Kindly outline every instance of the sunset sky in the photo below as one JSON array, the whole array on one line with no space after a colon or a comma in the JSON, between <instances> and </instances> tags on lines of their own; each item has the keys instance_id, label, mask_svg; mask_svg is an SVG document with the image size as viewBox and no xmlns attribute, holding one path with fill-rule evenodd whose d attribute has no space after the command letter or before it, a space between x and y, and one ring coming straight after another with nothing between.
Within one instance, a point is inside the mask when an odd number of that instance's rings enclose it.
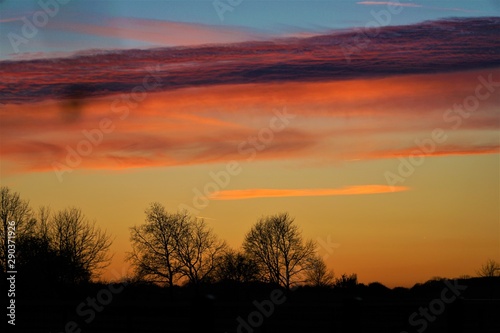
<instances>
[{"instance_id":1,"label":"sunset sky","mask_svg":"<svg viewBox=\"0 0 500 333\"><path fill-rule=\"evenodd\" d=\"M232 248L239 248L247 231L262 216L288 211L303 231L303 237L317 241L318 251L336 275L356 272L361 283L380 282L390 287L411 285L438 276L451 278L473 274L489 258L500 261L500 1L459 1L260 1L188 1L53 1L45 10L35 1L4 0L0 5L0 184L18 192L34 206L50 205L53 211L74 205L114 236L113 261L104 277L111 279L126 273L128 264L123 261L129 246L129 227L143 223L147 206L154 201L162 202L171 213L183 208L204 219Z\"/></svg>"}]
</instances>

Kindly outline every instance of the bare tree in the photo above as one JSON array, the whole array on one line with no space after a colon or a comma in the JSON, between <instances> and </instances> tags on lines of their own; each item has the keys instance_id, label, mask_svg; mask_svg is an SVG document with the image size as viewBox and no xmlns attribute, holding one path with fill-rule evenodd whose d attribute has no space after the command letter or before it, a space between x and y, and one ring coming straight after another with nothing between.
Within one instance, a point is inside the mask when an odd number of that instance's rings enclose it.
<instances>
[{"instance_id":1,"label":"bare tree","mask_svg":"<svg viewBox=\"0 0 500 333\"><path fill-rule=\"evenodd\" d=\"M492 259L488 259L486 263L482 265L480 269L477 272L478 276L481 277L493 277L500 276L500 263L498 263L494 260Z\"/></svg>"},{"instance_id":2,"label":"bare tree","mask_svg":"<svg viewBox=\"0 0 500 333\"><path fill-rule=\"evenodd\" d=\"M246 235L243 246L245 251L249 256L257 261L265 273L265 277L269 282L279 284L289 289L292 283L298 282L302 274L308 267L308 263L315 253L315 244L311 241L304 242L297 226L293 224L294 220L286 213L282 213L277 215L261 218Z\"/></svg>"},{"instance_id":3,"label":"bare tree","mask_svg":"<svg viewBox=\"0 0 500 333\"><path fill-rule=\"evenodd\" d=\"M187 277L190 283L198 287L202 282L209 281L212 277L221 257L227 251L227 246L225 242L218 239L214 232L209 228L203 220L192 217L187 219L176 238L176 255L181 264L180 269L181 275Z\"/></svg>"},{"instance_id":4,"label":"bare tree","mask_svg":"<svg viewBox=\"0 0 500 333\"><path fill-rule=\"evenodd\" d=\"M177 257L176 252L176 237L180 234L180 230L187 224L188 217L186 213L169 214L162 204L154 202L146 210L146 222L139 226L135 226L130 229L132 246L133 250L128 255L128 259L135 268L136 273L139 278L159 283L166 283L170 288L171 296L173 292L172 288L181 276L180 273L180 262Z\"/></svg>"},{"instance_id":5,"label":"bare tree","mask_svg":"<svg viewBox=\"0 0 500 333\"><path fill-rule=\"evenodd\" d=\"M309 260L308 264L308 268L305 273L305 280L306 284L317 287L324 287L333 286L334 282L334 276L333 272L329 271L323 259L319 256L315 256Z\"/></svg>"},{"instance_id":6,"label":"bare tree","mask_svg":"<svg viewBox=\"0 0 500 333\"><path fill-rule=\"evenodd\" d=\"M40 207L35 217L35 223L30 233L19 240L16 245L16 261L23 272L28 273L36 273L38 281L45 283L49 275L53 277L57 276L58 267L53 266L60 264L52 244L50 232L50 207Z\"/></svg>"},{"instance_id":7,"label":"bare tree","mask_svg":"<svg viewBox=\"0 0 500 333\"><path fill-rule=\"evenodd\" d=\"M32 233L35 222L33 218L33 214L28 201L21 199L19 193L13 192L7 187L4 186L0 188L0 219L1 223L0 232L0 261L2 272L7 272L7 256L8 232L9 222L15 221L15 230L16 238L19 239Z\"/></svg>"},{"instance_id":8,"label":"bare tree","mask_svg":"<svg viewBox=\"0 0 500 333\"><path fill-rule=\"evenodd\" d=\"M66 277L69 282L77 282L80 280L87 280L94 276L98 276L101 269L105 268L109 263L112 257L107 253L112 243L110 237L107 233L96 226L95 222L89 222L79 208L67 208L56 213L53 217L50 224L50 234L53 246L59 256L66 259L70 264Z\"/></svg>"},{"instance_id":9,"label":"bare tree","mask_svg":"<svg viewBox=\"0 0 500 333\"><path fill-rule=\"evenodd\" d=\"M160 203L152 203L146 211L146 220L145 224L131 228L131 239L133 251L129 253L128 258L132 263L139 277L158 283L166 283L170 288L185 279L196 286L212 277L221 257L226 252L226 244L218 239L211 229L207 227L204 221L195 218L184 212L169 214Z\"/></svg>"},{"instance_id":10,"label":"bare tree","mask_svg":"<svg viewBox=\"0 0 500 333\"><path fill-rule=\"evenodd\" d=\"M37 218L36 231L35 231L38 236L44 240L49 240L50 238L50 223L51 211L50 207L46 206L41 206L38 210Z\"/></svg>"}]
</instances>

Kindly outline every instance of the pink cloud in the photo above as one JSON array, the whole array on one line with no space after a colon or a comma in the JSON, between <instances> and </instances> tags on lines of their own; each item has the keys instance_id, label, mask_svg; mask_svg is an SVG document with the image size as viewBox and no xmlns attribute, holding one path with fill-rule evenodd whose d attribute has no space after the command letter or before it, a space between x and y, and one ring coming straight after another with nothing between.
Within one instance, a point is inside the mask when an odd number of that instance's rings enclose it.
<instances>
[{"instance_id":1,"label":"pink cloud","mask_svg":"<svg viewBox=\"0 0 500 333\"><path fill-rule=\"evenodd\" d=\"M22 17L12 17L10 18L6 18L0 19L0 23L6 23L10 22L21 21L22 19Z\"/></svg>"},{"instance_id":2,"label":"pink cloud","mask_svg":"<svg viewBox=\"0 0 500 333\"><path fill-rule=\"evenodd\" d=\"M373 38L365 45L360 45L356 33L351 31L308 38L284 39L280 41L229 43L224 34L249 39L248 34L214 27L196 26L184 27L186 23L166 22L160 21L152 32L123 27L134 31L124 33L124 38L140 34L137 38L167 39L179 38L190 43L213 41L225 44L184 47L158 48L144 50L98 51L67 58L0 62L0 73L4 79L0 84L0 90L3 94L2 103L26 103L49 99L68 99L68 87L77 86L90 98L125 92L141 84L151 67L159 68L154 75L165 83L154 89L166 91L188 87L202 87L220 85L276 83L302 83L335 81L414 74L463 71L481 68L493 68L498 66L498 59L492 49L498 48L499 43L493 31L500 29L498 21L491 18L440 21L404 26L381 28L379 36L399 34L398 38ZM105 34L115 35L118 31L112 26L84 26L90 29L96 29ZM445 26L446 38L435 30ZM170 36L168 32L170 28L183 30ZM367 98L365 108L373 106ZM148 20L146 26L151 26ZM389 87L395 90L399 87Z\"/></svg>"},{"instance_id":3,"label":"pink cloud","mask_svg":"<svg viewBox=\"0 0 500 333\"><path fill-rule=\"evenodd\" d=\"M90 24L85 24L74 22L66 23L58 22L54 23L53 28L58 28L86 34L123 39L135 40L149 43L159 46L179 46L242 42L250 40L258 40L269 36L246 29L235 27L229 27L190 23L178 22L150 19L128 18L112 18L104 21L102 25Z\"/></svg>"}]
</instances>

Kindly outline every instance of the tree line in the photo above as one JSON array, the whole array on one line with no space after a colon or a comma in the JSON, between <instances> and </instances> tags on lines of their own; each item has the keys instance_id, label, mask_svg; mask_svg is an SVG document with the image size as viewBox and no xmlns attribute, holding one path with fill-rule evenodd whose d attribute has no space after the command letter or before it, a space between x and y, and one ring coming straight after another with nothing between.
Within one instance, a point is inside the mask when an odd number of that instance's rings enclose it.
<instances>
[{"instance_id":1,"label":"tree line","mask_svg":"<svg viewBox=\"0 0 500 333\"><path fill-rule=\"evenodd\" d=\"M333 283L333 275L317 252L316 245L310 240L304 241L298 227L287 213L278 214L260 218L247 234L240 250L232 249L214 233L204 220L191 215L187 211L170 213L160 203L154 202L145 211L145 222L130 228L130 238L132 249L127 255L127 259L133 266L136 280L147 281L171 287L188 284L196 287L202 284L222 281L243 282L269 282L288 289L295 284L303 283L319 286L327 286ZM109 252L112 243L110 235L85 217L81 210L74 207L53 211L48 207L42 207L37 210L32 209L28 202L7 187L1 187L0 192L0 263L3 274L7 272L7 233L9 221L16 221L16 265L22 274L36 276L40 283L50 282L72 284L87 282L98 277L111 260Z\"/></svg>"},{"instance_id":2,"label":"tree line","mask_svg":"<svg viewBox=\"0 0 500 333\"><path fill-rule=\"evenodd\" d=\"M0 187L0 263L2 274L7 272L8 253L7 249L8 237L8 226L10 221L15 221L15 266L20 273L19 277L29 278L42 284L75 284L89 281L97 276L110 263L109 249L112 243L109 234L99 228L95 222L90 222L85 216L80 209L73 207L54 212L48 207L41 207L36 211L31 208L28 201L22 199L18 192L13 192L7 187Z\"/></svg>"},{"instance_id":3,"label":"tree line","mask_svg":"<svg viewBox=\"0 0 500 333\"><path fill-rule=\"evenodd\" d=\"M132 251L128 257L140 279L164 284L171 287L177 284L188 283L196 286L200 284L220 281L247 282L259 281L272 283L288 289L294 284L303 283L318 286L330 285L333 281L333 273L328 270L322 258L318 255L315 243L310 240L304 240L298 227L287 213L276 214L259 219L246 235L241 250L230 249L224 241L219 239L203 220L195 217L186 212L169 213L161 203L154 202L146 210L146 219L144 223L131 228L131 237Z\"/></svg>"},{"instance_id":4,"label":"tree line","mask_svg":"<svg viewBox=\"0 0 500 333\"><path fill-rule=\"evenodd\" d=\"M168 287L172 293L175 286L188 284L197 288L205 283L228 282L240 283L261 282L270 283L288 289L296 285L349 287L357 283L357 275L343 275L335 279L332 271L328 269L322 257L318 255L317 246L312 240L305 240L294 220L287 212L261 217L246 234L240 249L232 249L214 233L204 220L191 215L187 211L168 212L162 204L153 201L146 209L144 222L130 228L130 239L132 250L126 255L134 270L134 280L145 281ZM109 252L112 243L111 236L93 221L89 221L79 208L71 207L52 212L49 207L42 207L37 210L31 208L28 201L22 199L19 194L4 186L0 188L0 267L3 274L7 272L8 253L7 249L9 221L16 221L16 266L22 277L31 277L40 284L76 284L88 282L99 277L112 258ZM490 259L477 273L481 276L500 276L500 264Z\"/></svg>"}]
</instances>

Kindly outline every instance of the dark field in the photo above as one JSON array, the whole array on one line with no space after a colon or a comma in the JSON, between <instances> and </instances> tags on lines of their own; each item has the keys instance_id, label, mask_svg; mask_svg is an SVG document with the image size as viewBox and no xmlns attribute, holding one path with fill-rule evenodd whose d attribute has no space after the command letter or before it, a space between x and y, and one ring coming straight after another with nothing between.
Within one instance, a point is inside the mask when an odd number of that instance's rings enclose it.
<instances>
[{"instance_id":1,"label":"dark field","mask_svg":"<svg viewBox=\"0 0 500 333\"><path fill-rule=\"evenodd\" d=\"M221 284L205 286L196 297L196 292L188 287L176 288L173 301L168 289L142 284L114 285L115 294L102 290L109 290L109 286L93 284L77 289L61 290L50 295L50 291L46 290L46 295L24 295L17 300L15 332L218 332L236 332L241 333L256 332L308 332L312 333L343 332L382 332L386 333L415 332L500 332L500 278L485 278L454 281L430 281L409 289L401 288L389 289L377 283L346 288L299 288L289 292L267 285L231 285ZM463 289L457 298L449 288L450 284ZM412 323L408 320L415 313Z\"/></svg>"}]
</instances>

